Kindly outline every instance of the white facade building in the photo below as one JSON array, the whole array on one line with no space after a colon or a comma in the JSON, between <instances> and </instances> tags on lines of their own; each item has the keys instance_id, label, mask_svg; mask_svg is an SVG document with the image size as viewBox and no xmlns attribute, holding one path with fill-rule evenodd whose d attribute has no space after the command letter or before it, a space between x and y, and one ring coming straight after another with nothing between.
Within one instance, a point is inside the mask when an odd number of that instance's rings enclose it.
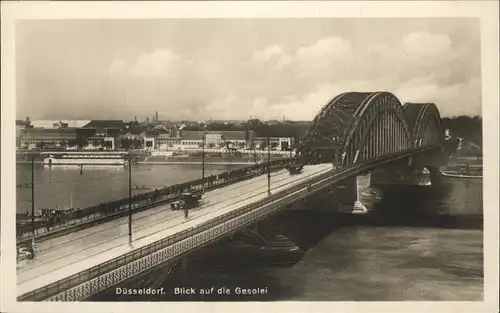
<instances>
[{"instance_id":1,"label":"white facade building","mask_svg":"<svg viewBox=\"0 0 500 313\"><path fill-rule=\"evenodd\" d=\"M222 138L221 134L216 134L210 133L205 135L205 144L208 145L212 145L216 147L220 146L222 143Z\"/></svg>"}]
</instances>

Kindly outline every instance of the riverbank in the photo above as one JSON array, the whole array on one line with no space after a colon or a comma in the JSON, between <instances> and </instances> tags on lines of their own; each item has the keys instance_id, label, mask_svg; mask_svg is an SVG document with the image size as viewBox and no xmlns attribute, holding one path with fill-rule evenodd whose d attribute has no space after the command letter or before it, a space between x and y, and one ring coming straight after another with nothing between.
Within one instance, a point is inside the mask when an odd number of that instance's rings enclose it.
<instances>
[{"instance_id":1,"label":"riverbank","mask_svg":"<svg viewBox=\"0 0 500 313\"><path fill-rule=\"evenodd\" d=\"M201 161L187 161L189 162L181 161L139 161L134 164L145 165L201 165L204 163ZM205 161L204 164L207 165L246 165L250 166L255 164L255 162L222 161L218 162ZM17 161L16 164L31 164L31 161ZM33 162L36 164L42 165L44 161L37 161ZM53 166L57 168L57 165Z\"/></svg>"},{"instance_id":2,"label":"riverbank","mask_svg":"<svg viewBox=\"0 0 500 313\"><path fill-rule=\"evenodd\" d=\"M204 163L200 161L192 161L188 162L178 161L139 161L135 164L150 165L201 165ZM227 161L215 162L205 161L204 164L207 165L253 165L256 163L252 162L233 162Z\"/></svg>"},{"instance_id":3,"label":"riverbank","mask_svg":"<svg viewBox=\"0 0 500 313\"><path fill-rule=\"evenodd\" d=\"M152 155L146 151L128 151L129 156L134 156L138 164L180 165L201 164L203 159L201 152L195 151L184 151L181 155L171 156ZM205 152L205 164L222 165L234 165L255 164L256 159L260 162L267 160L267 155L260 154L240 153L221 153ZM40 151L16 151L16 164L31 164L33 158L35 164L43 164L43 156ZM270 157L271 161L280 159L289 158L289 155L277 154L271 154Z\"/></svg>"}]
</instances>

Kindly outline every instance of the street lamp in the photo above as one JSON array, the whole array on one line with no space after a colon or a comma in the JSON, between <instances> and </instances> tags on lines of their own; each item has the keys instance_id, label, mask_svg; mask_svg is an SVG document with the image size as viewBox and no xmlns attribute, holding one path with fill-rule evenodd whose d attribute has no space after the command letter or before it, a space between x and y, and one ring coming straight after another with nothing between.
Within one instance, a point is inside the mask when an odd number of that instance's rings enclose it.
<instances>
[{"instance_id":1,"label":"street lamp","mask_svg":"<svg viewBox=\"0 0 500 313\"><path fill-rule=\"evenodd\" d=\"M32 247L34 247L35 243L35 190L34 163L34 158L32 158L31 163L31 168L32 172L31 179L31 185L32 208L31 212L32 226Z\"/></svg>"},{"instance_id":2,"label":"street lamp","mask_svg":"<svg viewBox=\"0 0 500 313\"><path fill-rule=\"evenodd\" d=\"M267 169L268 187L268 196L272 195L271 194L271 186L270 188L271 182L270 164L270 139L269 134L268 132L267 140L268 156Z\"/></svg>"},{"instance_id":3,"label":"street lamp","mask_svg":"<svg viewBox=\"0 0 500 313\"><path fill-rule=\"evenodd\" d=\"M204 193L205 183L204 179L205 177L205 152L206 134L206 126L204 125L202 141L202 194Z\"/></svg>"},{"instance_id":4,"label":"street lamp","mask_svg":"<svg viewBox=\"0 0 500 313\"><path fill-rule=\"evenodd\" d=\"M131 158L129 155L128 162L129 190L129 216L128 220L129 236L129 245L132 246L132 201L131 182Z\"/></svg>"}]
</instances>

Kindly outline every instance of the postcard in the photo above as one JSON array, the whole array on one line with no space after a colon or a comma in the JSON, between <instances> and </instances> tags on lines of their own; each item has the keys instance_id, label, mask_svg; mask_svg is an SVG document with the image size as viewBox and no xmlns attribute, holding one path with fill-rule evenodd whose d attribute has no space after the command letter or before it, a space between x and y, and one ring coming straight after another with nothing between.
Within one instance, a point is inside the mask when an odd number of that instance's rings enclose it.
<instances>
[{"instance_id":1,"label":"postcard","mask_svg":"<svg viewBox=\"0 0 500 313\"><path fill-rule=\"evenodd\" d=\"M262 311L297 312L369 311L498 312L498 1L293 2L2 2L2 169L1 304L4 312L111 312L144 310L178 312Z\"/></svg>"}]
</instances>

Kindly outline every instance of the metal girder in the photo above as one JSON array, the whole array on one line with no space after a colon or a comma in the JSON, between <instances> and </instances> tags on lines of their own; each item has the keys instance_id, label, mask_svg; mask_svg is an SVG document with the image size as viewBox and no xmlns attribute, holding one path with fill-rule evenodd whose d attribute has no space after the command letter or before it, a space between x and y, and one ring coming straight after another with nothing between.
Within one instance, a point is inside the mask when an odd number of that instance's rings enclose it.
<instances>
[{"instance_id":1,"label":"metal girder","mask_svg":"<svg viewBox=\"0 0 500 313\"><path fill-rule=\"evenodd\" d=\"M356 116L352 124L346 129L343 149L342 152L347 154L347 163L351 163L354 162L355 155L352 156L352 151L360 151L363 147L365 141L361 139L356 140L356 138L363 138L366 133L370 131L372 124L379 115L383 115L382 111L389 111L396 116L404 131L403 135L410 146L412 141L411 133L405 120L401 104L397 98L392 94L388 92L377 92L372 94L363 101L356 112ZM389 143L380 142L376 144L387 145ZM391 127L395 125L388 125Z\"/></svg>"},{"instance_id":2,"label":"metal girder","mask_svg":"<svg viewBox=\"0 0 500 313\"><path fill-rule=\"evenodd\" d=\"M379 152L390 153L397 149L413 147L424 139L433 138L442 128L438 108L433 104L407 104L403 107L399 101L391 92L349 92L338 95L325 105L314 119L312 125L298 149L296 155L305 159L324 158L331 158L316 161L328 162L347 158L346 164L352 162L356 151L359 158L360 152L364 150L364 157L369 156L368 150L373 155L375 150ZM370 142L371 127L378 127L376 133L378 137L384 131L383 137L390 142L373 143L365 149L365 144ZM396 129L397 133L387 135L387 128ZM378 117L389 125L385 126L379 126ZM377 149L374 144L384 145Z\"/></svg>"},{"instance_id":3,"label":"metal girder","mask_svg":"<svg viewBox=\"0 0 500 313\"><path fill-rule=\"evenodd\" d=\"M319 150L340 151L342 139L345 135L345 130L352 121L353 115L358 108L360 102L372 93L350 93L342 94L336 97L325 106L315 118L312 125L298 150L297 155L305 158L315 156Z\"/></svg>"},{"instance_id":4,"label":"metal girder","mask_svg":"<svg viewBox=\"0 0 500 313\"><path fill-rule=\"evenodd\" d=\"M439 142L444 142L444 131L442 126L442 122L438 108L434 103L405 103L404 110L405 117L412 128L413 143L415 148L418 148L423 142L426 132L437 133L438 138L440 138ZM432 121L437 129L430 129L429 121Z\"/></svg>"}]
</instances>

